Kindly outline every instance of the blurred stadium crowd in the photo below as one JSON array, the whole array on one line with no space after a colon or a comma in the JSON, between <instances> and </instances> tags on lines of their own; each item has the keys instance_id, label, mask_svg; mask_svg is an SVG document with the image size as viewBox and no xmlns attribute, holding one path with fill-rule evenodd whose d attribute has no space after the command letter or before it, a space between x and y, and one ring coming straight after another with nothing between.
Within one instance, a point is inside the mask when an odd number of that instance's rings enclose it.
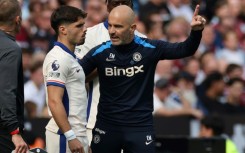
<instances>
[{"instance_id":1,"label":"blurred stadium crowd","mask_svg":"<svg viewBox=\"0 0 245 153\"><path fill-rule=\"evenodd\" d=\"M198 119L210 114L227 114L231 115L240 114L245 114L245 92L244 88L245 70L245 0L174 0L133 0L134 4L134 10L137 15L137 30L144 34L151 39L157 39L166 40L172 42L179 42L186 39L190 31L190 23L196 3L201 5L200 12L208 21L204 30L201 43L194 57L178 60L165 60L158 63L155 74L154 113L152 114L165 116L190 115ZM17 42L21 46L23 55L23 63L25 83L24 89L25 95L25 111L27 119L39 117L48 117L42 71L42 64L46 54L53 47L53 43L56 39L53 31L50 25L50 17L53 10L61 5L71 5L85 10L88 14L86 21L86 27L90 27L105 20L107 16L107 10L104 0L21 0L23 20L21 32L17 36Z\"/></svg>"}]
</instances>

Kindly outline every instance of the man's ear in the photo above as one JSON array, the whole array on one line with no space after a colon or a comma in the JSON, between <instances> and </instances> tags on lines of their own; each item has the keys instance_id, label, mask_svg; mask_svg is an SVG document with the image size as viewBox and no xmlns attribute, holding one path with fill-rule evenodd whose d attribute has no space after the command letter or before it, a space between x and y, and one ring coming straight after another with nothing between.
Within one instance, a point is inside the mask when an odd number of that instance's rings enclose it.
<instances>
[{"instance_id":1,"label":"man's ear","mask_svg":"<svg viewBox=\"0 0 245 153\"><path fill-rule=\"evenodd\" d=\"M22 21L22 20L21 16L16 16L15 21L16 24L20 26Z\"/></svg>"},{"instance_id":2,"label":"man's ear","mask_svg":"<svg viewBox=\"0 0 245 153\"><path fill-rule=\"evenodd\" d=\"M133 34L137 27L137 25L136 24L132 24L130 29L132 33Z\"/></svg>"},{"instance_id":3,"label":"man's ear","mask_svg":"<svg viewBox=\"0 0 245 153\"><path fill-rule=\"evenodd\" d=\"M61 25L60 27L59 25L58 31L59 29L59 34L67 35L65 34L67 34L67 30L65 26Z\"/></svg>"}]
</instances>

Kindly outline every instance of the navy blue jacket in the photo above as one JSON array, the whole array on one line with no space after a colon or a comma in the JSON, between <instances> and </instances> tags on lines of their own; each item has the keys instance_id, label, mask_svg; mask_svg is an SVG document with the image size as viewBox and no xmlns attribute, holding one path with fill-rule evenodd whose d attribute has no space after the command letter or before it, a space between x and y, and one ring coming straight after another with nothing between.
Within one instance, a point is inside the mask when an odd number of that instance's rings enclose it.
<instances>
[{"instance_id":1,"label":"navy blue jacket","mask_svg":"<svg viewBox=\"0 0 245 153\"><path fill-rule=\"evenodd\" d=\"M133 41L130 44L117 46L112 45L111 41L108 41L92 49L80 62L86 75L90 74L95 68L97 68L100 86L100 98L98 107L97 122L109 125L113 125L121 127L130 127L147 128L152 127L153 123L152 113L153 109L153 99L154 77L156 66L159 60L170 59L177 59L190 56L194 54L198 47L201 39L202 31L192 31L189 37L184 42L178 43L173 43L157 40L152 40L135 36Z\"/></svg>"}]
</instances>

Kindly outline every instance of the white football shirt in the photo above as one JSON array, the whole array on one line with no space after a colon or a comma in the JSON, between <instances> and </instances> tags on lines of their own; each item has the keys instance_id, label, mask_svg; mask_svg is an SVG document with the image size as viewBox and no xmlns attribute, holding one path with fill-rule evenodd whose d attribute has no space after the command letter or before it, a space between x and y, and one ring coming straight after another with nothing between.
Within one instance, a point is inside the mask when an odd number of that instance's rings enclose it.
<instances>
[{"instance_id":1,"label":"white football shirt","mask_svg":"<svg viewBox=\"0 0 245 153\"><path fill-rule=\"evenodd\" d=\"M70 124L73 131L75 132L76 136L86 136L86 127L87 120L86 122L87 110L87 93L85 87L85 76L82 68L79 64L74 53L69 50L66 46L59 42L56 42L53 48L47 55L44 61L43 68L44 79L46 86L46 97L48 97L47 86L56 86L64 88L63 103L67 114L68 120ZM59 128L55 122L53 118L51 119L46 127L46 129L52 132L60 134ZM49 109L49 113L52 117L52 115ZM48 98L46 98L47 102L48 104Z\"/></svg>"}]
</instances>

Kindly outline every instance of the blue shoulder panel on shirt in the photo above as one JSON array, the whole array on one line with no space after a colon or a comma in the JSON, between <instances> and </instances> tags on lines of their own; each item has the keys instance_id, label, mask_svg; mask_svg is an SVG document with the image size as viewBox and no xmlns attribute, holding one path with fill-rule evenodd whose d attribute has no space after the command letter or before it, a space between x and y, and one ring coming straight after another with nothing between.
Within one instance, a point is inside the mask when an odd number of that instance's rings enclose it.
<instances>
[{"instance_id":1,"label":"blue shoulder panel on shirt","mask_svg":"<svg viewBox=\"0 0 245 153\"><path fill-rule=\"evenodd\" d=\"M109 41L107 41L106 44L101 45L98 49L96 49L94 53L93 52L92 56L98 55L97 54L102 52L106 49L110 48L112 43Z\"/></svg>"},{"instance_id":2,"label":"blue shoulder panel on shirt","mask_svg":"<svg viewBox=\"0 0 245 153\"><path fill-rule=\"evenodd\" d=\"M54 44L55 46L59 46L61 48L66 52L71 55L75 58L76 58L76 54L75 56L74 52L70 51L63 43L59 42L55 42Z\"/></svg>"},{"instance_id":3,"label":"blue shoulder panel on shirt","mask_svg":"<svg viewBox=\"0 0 245 153\"><path fill-rule=\"evenodd\" d=\"M107 30L108 30L108 24L109 26L108 21L109 20L107 20L103 22L104 25Z\"/></svg>"},{"instance_id":4,"label":"blue shoulder panel on shirt","mask_svg":"<svg viewBox=\"0 0 245 153\"><path fill-rule=\"evenodd\" d=\"M151 44L146 42L146 41L135 35L134 42L137 44L145 46L143 47L152 48L157 48L155 46L151 45Z\"/></svg>"}]
</instances>

